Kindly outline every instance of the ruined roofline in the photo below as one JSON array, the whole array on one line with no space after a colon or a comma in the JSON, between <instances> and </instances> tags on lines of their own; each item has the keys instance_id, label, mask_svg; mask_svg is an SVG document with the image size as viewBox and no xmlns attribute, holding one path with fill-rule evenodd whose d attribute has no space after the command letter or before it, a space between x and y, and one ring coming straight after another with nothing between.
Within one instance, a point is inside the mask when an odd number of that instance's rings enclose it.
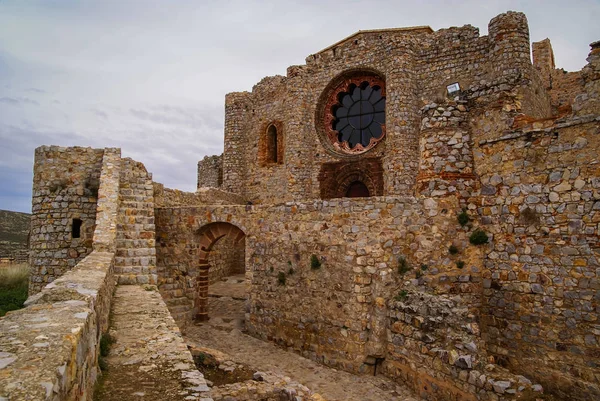
<instances>
[{"instance_id":1,"label":"ruined roofline","mask_svg":"<svg viewBox=\"0 0 600 401\"><path fill-rule=\"evenodd\" d=\"M415 26L413 27L387 28L382 29L360 30L317 52L311 55L320 54L337 46L361 34L370 33L378 33L401 32L409 32L413 31L416 33L425 33L429 34L434 32L430 26Z\"/></svg>"}]
</instances>

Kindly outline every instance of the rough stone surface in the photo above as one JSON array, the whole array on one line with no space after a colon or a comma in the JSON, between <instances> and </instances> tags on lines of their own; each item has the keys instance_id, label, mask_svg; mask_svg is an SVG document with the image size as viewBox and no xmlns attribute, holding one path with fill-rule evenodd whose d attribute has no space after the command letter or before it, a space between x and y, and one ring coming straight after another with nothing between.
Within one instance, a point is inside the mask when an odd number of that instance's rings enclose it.
<instances>
[{"instance_id":1,"label":"rough stone surface","mask_svg":"<svg viewBox=\"0 0 600 401\"><path fill-rule=\"evenodd\" d=\"M0 396L10 400L89 400L92 396L95 382L99 372L98 363L98 343L101 333L107 330L112 295L115 285L113 274L113 254L93 251L73 269L54 281L34 296L29 298L27 308L9 313L0 320Z\"/></svg>"},{"instance_id":2,"label":"rough stone surface","mask_svg":"<svg viewBox=\"0 0 600 401\"><path fill-rule=\"evenodd\" d=\"M118 286L115 294L109 335L115 340L106 359L107 369L103 376L95 399L100 401L136 399L135 394L142 393L145 398L153 400L198 400L209 401L210 397L210 390L203 376L197 369L177 326L171 316L155 286Z\"/></svg>"}]
</instances>

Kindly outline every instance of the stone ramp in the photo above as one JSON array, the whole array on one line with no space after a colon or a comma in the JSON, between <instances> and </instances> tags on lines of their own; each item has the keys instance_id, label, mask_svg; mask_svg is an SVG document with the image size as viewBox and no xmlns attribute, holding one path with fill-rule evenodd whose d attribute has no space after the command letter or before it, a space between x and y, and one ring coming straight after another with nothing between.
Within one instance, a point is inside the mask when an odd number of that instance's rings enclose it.
<instances>
[{"instance_id":1,"label":"stone ramp","mask_svg":"<svg viewBox=\"0 0 600 401\"><path fill-rule=\"evenodd\" d=\"M98 384L95 395L95 401L151 401L155 400L168 401L188 400L211 401L209 390L201 373L196 369L193 359L186 346L176 325L159 293L154 286L123 285L117 287L113 302L111 326L109 332L114 341L111 346L109 355L105 358L106 369Z\"/></svg>"},{"instance_id":2,"label":"stone ramp","mask_svg":"<svg viewBox=\"0 0 600 401\"><path fill-rule=\"evenodd\" d=\"M356 375L327 367L305 358L295 353L286 351L273 344L251 337L235 329L228 332L212 326L209 322L187 328L185 338L187 343L195 347L204 347L217 350L228 355L231 361L243 364L256 371L269 371L281 376L287 377L302 384L328 401L416 401L420 399L407 388L384 377L378 376Z\"/></svg>"},{"instance_id":3,"label":"stone ramp","mask_svg":"<svg viewBox=\"0 0 600 401\"><path fill-rule=\"evenodd\" d=\"M221 359L226 360L233 364L242 364L255 371L267 372L307 387L312 393L316 393L313 398L299 397L293 400L360 401L416 401L420 399L404 386L382 376L356 375L330 368L307 359L295 353L287 351L273 344L254 338L243 333L246 290L243 275L233 275L209 286L209 321L186 327L185 338L186 342L193 350L206 349L210 353L216 351L222 354ZM213 396L215 400L227 400L231 399L248 400L262 399L242 396L244 394L254 394L260 391L256 387L258 383L250 381L230 387L213 388Z\"/></svg>"}]
</instances>

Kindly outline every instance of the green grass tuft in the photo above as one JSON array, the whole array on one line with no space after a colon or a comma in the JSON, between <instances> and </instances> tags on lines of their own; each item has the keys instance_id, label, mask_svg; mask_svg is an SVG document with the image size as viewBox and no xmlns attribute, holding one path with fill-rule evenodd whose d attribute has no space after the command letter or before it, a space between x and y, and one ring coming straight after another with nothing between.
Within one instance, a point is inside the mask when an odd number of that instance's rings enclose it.
<instances>
[{"instance_id":1,"label":"green grass tuft","mask_svg":"<svg viewBox=\"0 0 600 401\"><path fill-rule=\"evenodd\" d=\"M397 301L402 301L406 300L406 299L408 295L408 291L406 290L402 290L393 298Z\"/></svg>"},{"instance_id":2,"label":"green grass tuft","mask_svg":"<svg viewBox=\"0 0 600 401\"><path fill-rule=\"evenodd\" d=\"M318 257L314 254L312 254L310 263L311 265L311 269L315 270L320 268L321 267L321 263Z\"/></svg>"},{"instance_id":3,"label":"green grass tuft","mask_svg":"<svg viewBox=\"0 0 600 401\"><path fill-rule=\"evenodd\" d=\"M406 273L410 270L410 266L405 256L400 256L398 259L398 272L400 275L404 275Z\"/></svg>"},{"instance_id":4,"label":"green grass tuft","mask_svg":"<svg viewBox=\"0 0 600 401\"><path fill-rule=\"evenodd\" d=\"M278 284L281 285L285 286L286 282L286 274L283 272L279 272L278 275Z\"/></svg>"},{"instance_id":5,"label":"green grass tuft","mask_svg":"<svg viewBox=\"0 0 600 401\"><path fill-rule=\"evenodd\" d=\"M105 357L107 357L109 353L111 345L114 344L115 340L110 334L106 333L106 334L102 335L100 339L100 356Z\"/></svg>"}]
</instances>

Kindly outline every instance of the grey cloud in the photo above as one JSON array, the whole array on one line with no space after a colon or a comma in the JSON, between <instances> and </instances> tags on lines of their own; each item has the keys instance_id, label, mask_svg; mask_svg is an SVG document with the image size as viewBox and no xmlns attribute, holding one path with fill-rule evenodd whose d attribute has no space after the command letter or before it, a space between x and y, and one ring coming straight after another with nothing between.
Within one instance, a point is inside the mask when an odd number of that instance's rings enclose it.
<instances>
[{"instance_id":1,"label":"grey cloud","mask_svg":"<svg viewBox=\"0 0 600 401\"><path fill-rule=\"evenodd\" d=\"M29 92L43 94L47 93L46 91L36 88L29 88L25 91Z\"/></svg>"},{"instance_id":2,"label":"grey cloud","mask_svg":"<svg viewBox=\"0 0 600 401\"><path fill-rule=\"evenodd\" d=\"M195 127L204 126L215 130L222 127L222 112L219 113L214 110L210 111L169 106L164 105L145 110L135 109L130 110L131 114L139 119L155 123L179 126Z\"/></svg>"},{"instance_id":3,"label":"grey cloud","mask_svg":"<svg viewBox=\"0 0 600 401\"><path fill-rule=\"evenodd\" d=\"M95 115L105 120L109 119L108 118L108 114L105 112L101 110L95 109L90 109L91 112ZM57 101L57 103L58 103L60 104L61 103Z\"/></svg>"},{"instance_id":4,"label":"grey cloud","mask_svg":"<svg viewBox=\"0 0 600 401\"><path fill-rule=\"evenodd\" d=\"M0 103L4 103L13 105L17 105L21 103L17 100L17 99L5 97L1 98L0 99Z\"/></svg>"},{"instance_id":5,"label":"grey cloud","mask_svg":"<svg viewBox=\"0 0 600 401\"><path fill-rule=\"evenodd\" d=\"M39 106L41 104L35 100L29 98L23 97L16 98L10 97L2 97L4 98L0 98L0 103L4 103L14 105L19 105L26 104Z\"/></svg>"}]
</instances>

